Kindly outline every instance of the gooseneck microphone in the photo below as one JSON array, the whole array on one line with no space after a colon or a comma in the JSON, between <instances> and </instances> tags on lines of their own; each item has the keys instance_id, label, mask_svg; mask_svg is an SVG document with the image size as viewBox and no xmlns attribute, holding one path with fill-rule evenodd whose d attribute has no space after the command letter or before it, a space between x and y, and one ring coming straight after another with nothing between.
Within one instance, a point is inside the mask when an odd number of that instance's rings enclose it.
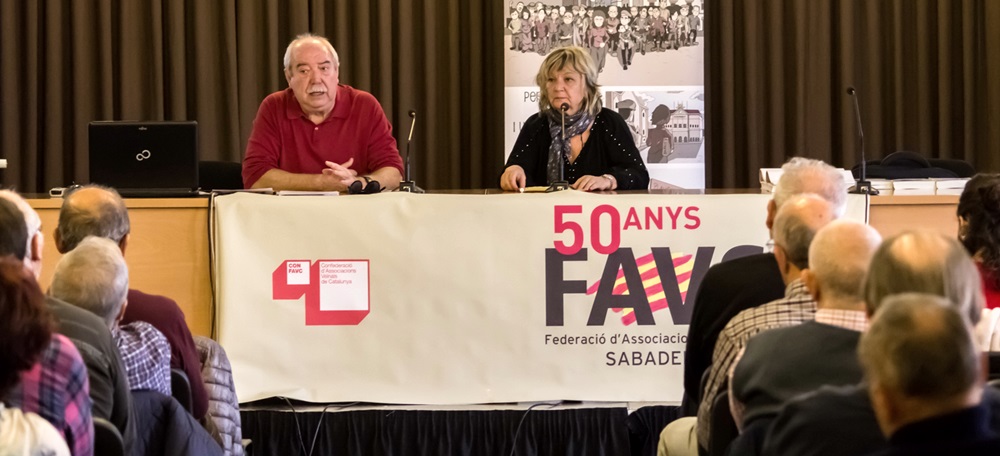
<instances>
[{"instance_id":1,"label":"gooseneck microphone","mask_svg":"<svg viewBox=\"0 0 1000 456\"><path fill-rule=\"evenodd\" d=\"M411 176L410 151L412 143L412 137L414 132L416 116L416 110L411 110L407 113L411 119L411 124L407 140L406 153L404 167L404 179L400 184L398 191L414 193L424 193L423 189L416 185Z\"/></svg>"},{"instance_id":2,"label":"gooseneck microphone","mask_svg":"<svg viewBox=\"0 0 1000 456\"><path fill-rule=\"evenodd\" d=\"M860 162L861 166L859 176L856 185L849 193L858 194L879 195L878 190L872 187L870 181L867 180L866 171L866 161L864 143L864 136L858 99L854 86L848 86L846 92L853 100L854 109L856 116L856 120L858 133L860 154Z\"/></svg>"},{"instance_id":3,"label":"gooseneck microphone","mask_svg":"<svg viewBox=\"0 0 1000 456\"><path fill-rule=\"evenodd\" d=\"M559 180L552 182L546 192L550 192L566 190L570 188L569 185L564 176L565 172L565 163L566 159L562 153L560 153L559 162ZM561 135L563 143L567 140L566 135L565 122L566 114L570 107L568 103L562 103L560 107L561 119Z\"/></svg>"}]
</instances>

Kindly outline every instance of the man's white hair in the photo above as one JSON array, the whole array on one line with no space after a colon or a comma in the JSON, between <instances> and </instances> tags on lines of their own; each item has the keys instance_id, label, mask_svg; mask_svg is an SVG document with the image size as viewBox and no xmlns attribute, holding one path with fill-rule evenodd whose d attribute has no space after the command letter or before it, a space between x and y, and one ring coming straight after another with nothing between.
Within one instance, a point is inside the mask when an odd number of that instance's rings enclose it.
<instances>
[{"instance_id":1,"label":"man's white hair","mask_svg":"<svg viewBox=\"0 0 1000 456\"><path fill-rule=\"evenodd\" d=\"M798 157L794 157L782 166L782 174L775 190L773 198L776 208L780 208L791 196L803 193L814 193L829 202L838 218L844 214L846 203L846 190L842 175L837 169L819 160Z\"/></svg>"},{"instance_id":2,"label":"man's white hair","mask_svg":"<svg viewBox=\"0 0 1000 456\"><path fill-rule=\"evenodd\" d=\"M49 293L55 298L62 300L93 313L105 321L109 328L113 328L126 298L129 284L128 269L119 246L109 239L89 235L75 248L62 257L56 267Z\"/></svg>"},{"instance_id":3,"label":"man's white hair","mask_svg":"<svg viewBox=\"0 0 1000 456\"><path fill-rule=\"evenodd\" d=\"M30 256L31 246L31 242L35 235L41 228L41 221L39 216L35 210L28 204L26 200L13 190L0 190L0 198L4 198L14 204L22 213L25 221L27 232L27 248L26 253Z\"/></svg>"},{"instance_id":4,"label":"man's white hair","mask_svg":"<svg viewBox=\"0 0 1000 456\"><path fill-rule=\"evenodd\" d=\"M340 63L338 54L328 39L322 36L321 36L308 33L299 35L288 44L283 59L284 70L291 70L291 53L294 46L299 43L306 40L314 40L320 43L328 52L331 55L335 65L338 70Z\"/></svg>"}]
</instances>

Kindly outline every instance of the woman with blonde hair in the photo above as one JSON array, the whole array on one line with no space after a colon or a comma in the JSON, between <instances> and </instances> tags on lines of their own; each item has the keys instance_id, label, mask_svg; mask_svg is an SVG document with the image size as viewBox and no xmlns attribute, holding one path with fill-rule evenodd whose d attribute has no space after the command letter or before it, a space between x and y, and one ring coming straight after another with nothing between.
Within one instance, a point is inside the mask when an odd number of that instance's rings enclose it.
<instances>
[{"instance_id":1,"label":"woman with blonde hair","mask_svg":"<svg viewBox=\"0 0 1000 456\"><path fill-rule=\"evenodd\" d=\"M580 47L570 46L554 50L544 60L535 80L540 89L539 112L528 118L523 125L500 180L500 187L507 191L521 190L528 186L544 186L560 180L560 170L564 165L564 178L575 189L585 191L646 189L650 179L627 125L622 117L612 110L603 107L597 82L597 69L588 52ZM563 135L563 123L565 127L565 139Z\"/></svg>"}]
</instances>

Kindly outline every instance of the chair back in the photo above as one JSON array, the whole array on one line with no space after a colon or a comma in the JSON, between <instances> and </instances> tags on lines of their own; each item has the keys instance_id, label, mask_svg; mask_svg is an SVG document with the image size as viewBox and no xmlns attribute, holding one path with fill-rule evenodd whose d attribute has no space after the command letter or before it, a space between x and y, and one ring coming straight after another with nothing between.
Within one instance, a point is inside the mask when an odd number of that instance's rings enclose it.
<instances>
[{"instance_id":1,"label":"chair back","mask_svg":"<svg viewBox=\"0 0 1000 456\"><path fill-rule=\"evenodd\" d=\"M729 403L728 388L722 388L721 392L716 396L712 404L710 420L710 433L708 451L708 456L722 456L726 454L729 446L739 435L739 431L732 416Z\"/></svg>"},{"instance_id":2,"label":"chair back","mask_svg":"<svg viewBox=\"0 0 1000 456\"><path fill-rule=\"evenodd\" d=\"M193 403L191 385L189 380L185 372L178 368L171 368L171 387L172 395L184 408L188 413L192 413Z\"/></svg>"},{"instance_id":3,"label":"chair back","mask_svg":"<svg viewBox=\"0 0 1000 456\"><path fill-rule=\"evenodd\" d=\"M242 175L242 165L238 162L208 161L199 161L199 186L203 191L218 190L230 190L243 188Z\"/></svg>"},{"instance_id":4,"label":"chair back","mask_svg":"<svg viewBox=\"0 0 1000 456\"><path fill-rule=\"evenodd\" d=\"M1000 379L1000 351L991 351L987 352L988 362L988 380L995 380Z\"/></svg>"},{"instance_id":5,"label":"chair back","mask_svg":"<svg viewBox=\"0 0 1000 456\"><path fill-rule=\"evenodd\" d=\"M106 420L95 416L93 417L94 433L94 454L104 456L124 456L125 454L123 439L119 431L113 424Z\"/></svg>"}]
</instances>

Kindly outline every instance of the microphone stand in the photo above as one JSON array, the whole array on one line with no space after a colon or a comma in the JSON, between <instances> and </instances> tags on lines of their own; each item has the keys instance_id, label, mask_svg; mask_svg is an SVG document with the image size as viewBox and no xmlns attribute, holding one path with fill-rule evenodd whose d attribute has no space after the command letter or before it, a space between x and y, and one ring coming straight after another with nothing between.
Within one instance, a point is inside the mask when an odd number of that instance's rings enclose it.
<instances>
[{"instance_id":1,"label":"microphone stand","mask_svg":"<svg viewBox=\"0 0 1000 456\"><path fill-rule=\"evenodd\" d=\"M861 164L860 174L855 187L848 193L857 194L878 195L879 191L871 186L871 182L867 180L866 171L866 165L863 130L859 106L855 88L852 86L847 87L847 94L853 98L855 112L858 130Z\"/></svg>"},{"instance_id":2,"label":"microphone stand","mask_svg":"<svg viewBox=\"0 0 1000 456\"><path fill-rule=\"evenodd\" d=\"M560 153L559 162L559 180L552 182L546 190L546 192L553 192L567 190L570 188L568 181L566 181L564 176L565 170L565 158L561 151ZM560 107L561 115L561 133L563 144L566 140L565 119L569 106L567 103L563 103Z\"/></svg>"},{"instance_id":3,"label":"microphone stand","mask_svg":"<svg viewBox=\"0 0 1000 456\"><path fill-rule=\"evenodd\" d=\"M412 141L412 137L414 130L416 113L415 110L410 110L408 113L411 119L411 126L408 137L407 142L404 171L405 173L404 180L400 182L400 185L398 191L402 192L419 193L425 193L425 191L416 184L411 177L410 152Z\"/></svg>"}]
</instances>

